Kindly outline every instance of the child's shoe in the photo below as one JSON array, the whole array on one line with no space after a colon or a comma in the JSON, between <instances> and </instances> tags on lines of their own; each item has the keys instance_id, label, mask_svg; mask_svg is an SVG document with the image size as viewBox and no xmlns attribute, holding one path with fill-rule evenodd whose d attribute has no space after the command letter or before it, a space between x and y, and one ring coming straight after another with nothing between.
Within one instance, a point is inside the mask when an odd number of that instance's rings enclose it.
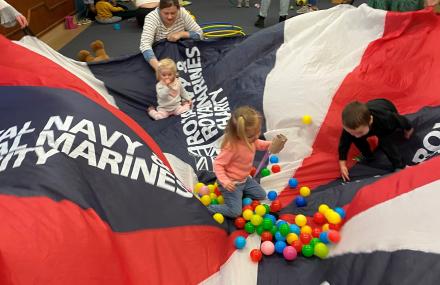
<instances>
[{"instance_id":1,"label":"child's shoe","mask_svg":"<svg viewBox=\"0 0 440 285\"><path fill-rule=\"evenodd\" d=\"M259 28L264 28L264 23L265 17L263 17L259 15L258 14L258 18L257 20L254 24L254 26L258 27Z\"/></svg>"},{"instance_id":2,"label":"child's shoe","mask_svg":"<svg viewBox=\"0 0 440 285\"><path fill-rule=\"evenodd\" d=\"M279 22L282 22L286 20L287 18L287 16L280 16L279 18Z\"/></svg>"},{"instance_id":3,"label":"child's shoe","mask_svg":"<svg viewBox=\"0 0 440 285\"><path fill-rule=\"evenodd\" d=\"M237 8L241 8L242 7L242 3L243 1L242 0L238 0Z\"/></svg>"},{"instance_id":4,"label":"child's shoe","mask_svg":"<svg viewBox=\"0 0 440 285\"><path fill-rule=\"evenodd\" d=\"M302 14L306 13L311 12L310 7L307 5L305 5L303 6L296 11L297 14Z\"/></svg>"}]
</instances>

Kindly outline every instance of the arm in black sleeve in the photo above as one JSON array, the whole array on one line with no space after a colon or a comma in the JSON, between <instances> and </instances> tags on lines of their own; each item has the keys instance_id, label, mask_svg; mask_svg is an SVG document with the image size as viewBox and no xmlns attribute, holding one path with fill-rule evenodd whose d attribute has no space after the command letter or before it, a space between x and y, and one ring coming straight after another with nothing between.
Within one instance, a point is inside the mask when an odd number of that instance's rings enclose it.
<instances>
[{"instance_id":1,"label":"arm in black sleeve","mask_svg":"<svg viewBox=\"0 0 440 285\"><path fill-rule=\"evenodd\" d=\"M352 142L352 137L347 131L343 130L340 138L338 150L339 154L339 160L347 160L347 158L348 152Z\"/></svg>"},{"instance_id":2,"label":"arm in black sleeve","mask_svg":"<svg viewBox=\"0 0 440 285\"><path fill-rule=\"evenodd\" d=\"M397 126L398 124L399 128L401 128L405 130L409 130L413 127L412 126L410 122L406 117L396 113L394 113L394 116L397 122Z\"/></svg>"}]
</instances>

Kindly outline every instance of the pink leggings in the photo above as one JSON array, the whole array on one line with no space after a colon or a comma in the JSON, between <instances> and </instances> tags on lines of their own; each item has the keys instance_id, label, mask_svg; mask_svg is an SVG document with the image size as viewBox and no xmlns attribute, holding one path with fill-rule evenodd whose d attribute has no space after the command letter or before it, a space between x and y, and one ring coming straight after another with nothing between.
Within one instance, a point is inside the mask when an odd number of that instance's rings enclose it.
<instances>
[{"instance_id":1,"label":"pink leggings","mask_svg":"<svg viewBox=\"0 0 440 285\"><path fill-rule=\"evenodd\" d=\"M154 119L154 120L158 120L166 118L170 116L171 115L179 115L189 110L190 109L190 105L189 104L185 104L178 107L174 110L172 111L168 111L152 109L148 111L148 115Z\"/></svg>"}]
</instances>

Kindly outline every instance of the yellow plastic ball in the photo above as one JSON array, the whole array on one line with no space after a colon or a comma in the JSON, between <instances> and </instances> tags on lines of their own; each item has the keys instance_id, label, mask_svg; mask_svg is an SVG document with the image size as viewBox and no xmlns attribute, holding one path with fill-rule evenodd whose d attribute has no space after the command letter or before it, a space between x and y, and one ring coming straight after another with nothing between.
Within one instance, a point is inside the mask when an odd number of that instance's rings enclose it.
<instances>
[{"instance_id":1,"label":"yellow plastic ball","mask_svg":"<svg viewBox=\"0 0 440 285\"><path fill-rule=\"evenodd\" d=\"M256 214L252 216L250 220L251 224L255 225L253 226L258 226L262 223L263 219L260 215Z\"/></svg>"},{"instance_id":2,"label":"yellow plastic ball","mask_svg":"<svg viewBox=\"0 0 440 285\"><path fill-rule=\"evenodd\" d=\"M199 182L195 184L194 189L194 193L198 193L201 187L205 186L205 184L203 183Z\"/></svg>"},{"instance_id":3,"label":"yellow plastic ball","mask_svg":"<svg viewBox=\"0 0 440 285\"><path fill-rule=\"evenodd\" d=\"M214 191L216 187L214 185L210 184L209 186L208 184L208 188L210 192L210 193L214 193Z\"/></svg>"},{"instance_id":4,"label":"yellow plastic ball","mask_svg":"<svg viewBox=\"0 0 440 285\"><path fill-rule=\"evenodd\" d=\"M302 122L307 125L311 124L312 123L312 119L310 115L304 115L302 118Z\"/></svg>"},{"instance_id":5,"label":"yellow plastic ball","mask_svg":"<svg viewBox=\"0 0 440 285\"><path fill-rule=\"evenodd\" d=\"M200 202L204 203L202 204L206 206L210 205L211 201L211 197L210 199L209 195L203 195L200 200L202 201Z\"/></svg>"},{"instance_id":6,"label":"yellow plastic ball","mask_svg":"<svg viewBox=\"0 0 440 285\"><path fill-rule=\"evenodd\" d=\"M321 214L325 215L326 211L330 209L328 205L324 204L321 204L318 209L318 210Z\"/></svg>"},{"instance_id":7,"label":"yellow plastic ball","mask_svg":"<svg viewBox=\"0 0 440 285\"><path fill-rule=\"evenodd\" d=\"M248 209L245 210L245 212L244 210L242 215L245 220L249 221L252 217L254 214L252 210Z\"/></svg>"},{"instance_id":8,"label":"yellow plastic ball","mask_svg":"<svg viewBox=\"0 0 440 285\"><path fill-rule=\"evenodd\" d=\"M332 211L328 210L325 216L328 222L332 224L339 224L341 221L342 220L339 214L335 211L331 210Z\"/></svg>"},{"instance_id":9,"label":"yellow plastic ball","mask_svg":"<svg viewBox=\"0 0 440 285\"><path fill-rule=\"evenodd\" d=\"M299 226L300 227L302 227L307 224L307 219L304 215L300 214L295 217L295 224Z\"/></svg>"},{"instance_id":10,"label":"yellow plastic ball","mask_svg":"<svg viewBox=\"0 0 440 285\"><path fill-rule=\"evenodd\" d=\"M330 227L329 229L329 224L327 223L322 226L322 231L329 231Z\"/></svg>"},{"instance_id":11,"label":"yellow plastic ball","mask_svg":"<svg viewBox=\"0 0 440 285\"><path fill-rule=\"evenodd\" d=\"M310 195L310 191L311 192L309 187L305 186L304 186L300 188L300 192L299 190L301 196L306 197Z\"/></svg>"},{"instance_id":12,"label":"yellow plastic ball","mask_svg":"<svg viewBox=\"0 0 440 285\"><path fill-rule=\"evenodd\" d=\"M216 194L214 193L210 193L209 195L211 199L217 199L218 198Z\"/></svg>"},{"instance_id":13,"label":"yellow plastic ball","mask_svg":"<svg viewBox=\"0 0 440 285\"><path fill-rule=\"evenodd\" d=\"M263 205L259 205L255 207L255 213L260 216L264 216L266 213L266 207L263 206Z\"/></svg>"},{"instance_id":14,"label":"yellow plastic ball","mask_svg":"<svg viewBox=\"0 0 440 285\"><path fill-rule=\"evenodd\" d=\"M312 232L312 228L308 225L304 225L303 227L302 225L300 232L303 233L311 234Z\"/></svg>"},{"instance_id":15,"label":"yellow plastic ball","mask_svg":"<svg viewBox=\"0 0 440 285\"><path fill-rule=\"evenodd\" d=\"M224 204L224 199L222 195L221 195L217 197L217 200L219 204Z\"/></svg>"},{"instance_id":16,"label":"yellow plastic ball","mask_svg":"<svg viewBox=\"0 0 440 285\"><path fill-rule=\"evenodd\" d=\"M298 238L297 234L293 233L289 233L286 237L286 242L289 244L291 244L295 241L299 239Z\"/></svg>"},{"instance_id":17,"label":"yellow plastic ball","mask_svg":"<svg viewBox=\"0 0 440 285\"><path fill-rule=\"evenodd\" d=\"M213 216L214 220L218 222L220 224L222 224L224 221L224 216L220 213L215 213Z\"/></svg>"}]
</instances>

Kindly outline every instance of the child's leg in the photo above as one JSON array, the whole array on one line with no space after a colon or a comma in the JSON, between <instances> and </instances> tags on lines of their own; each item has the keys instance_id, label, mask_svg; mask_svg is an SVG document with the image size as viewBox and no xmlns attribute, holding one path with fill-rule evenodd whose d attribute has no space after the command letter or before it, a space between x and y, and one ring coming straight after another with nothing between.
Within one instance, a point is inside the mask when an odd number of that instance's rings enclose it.
<instances>
[{"instance_id":1,"label":"child's leg","mask_svg":"<svg viewBox=\"0 0 440 285\"><path fill-rule=\"evenodd\" d=\"M266 18L268 13L269 8L271 3L271 0L262 0L261 3L259 14L261 17Z\"/></svg>"},{"instance_id":2,"label":"child's leg","mask_svg":"<svg viewBox=\"0 0 440 285\"><path fill-rule=\"evenodd\" d=\"M242 205L243 189L246 183L236 185L235 191L231 192L227 190L220 185L218 186L221 193L224 199L224 204L220 205L209 205L208 210L213 213L220 213L226 216L231 218L235 218L241 214L242 210Z\"/></svg>"},{"instance_id":3,"label":"child's leg","mask_svg":"<svg viewBox=\"0 0 440 285\"><path fill-rule=\"evenodd\" d=\"M266 198L266 192L261 186L261 185L256 182L253 178L249 177L248 177L246 181L245 186L243 190L243 196L252 198L253 199L258 200L262 200Z\"/></svg>"},{"instance_id":4,"label":"child's leg","mask_svg":"<svg viewBox=\"0 0 440 285\"><path fill-rule=\"evenodd\" d=\"M397 147L396 147L391 135L390 135L386 137L381 137L379 140L379 148L381 148L392 164L394 169L400 168L404 168L405 167L405 163L403 162L401 154L399 152Z\"/></svg>"},{"instance_id":5,"label":"child's leg","mask_svg":"<svg viewBox=\"0 0 440 285\"><path fill-rule=\"evenodd\" d=\"M355 138L353 141L355 145L366 159L370 159L373 158L373 155L369 144L366 138Z\"/></svg>"},{"instance_id":6,"label":"child's leg","mask_svg":"<svg viewBox=\"0 0 440 285\"><path fill-rule=\"evenodd\" d=\"M148 115L154 119L154 120L158 120L166 118L169 116L169 113L165 111L161 110L159 111L157 110L153 107L148 109Z\"/></svg>"},{"instance_id":7,"label":"child's leg","mask_svg":"<svg viewBox=\"0 0 440 285\"><path fill-rule=\"evenodd\" d=\"M280 0L280 4L279 15L281 17L287 17L288 14L289 4L290 1L288 0Z\"/></svg>"},{"instance_id":8,"label":"child's leg","mask_svg":"<svg viewBox=\"0 0 440 285\"><path fill-rule=\"evenodd\" d=\"M95 18L98 23L105 24L110 24L119 22L123 19L121 17L113 16L114 17L107 18L103 18L97 17Z\"/></svg>"},{"instance_id":9,"label":"child's leg","mask_svg":"<svg viewBox=\"0 0 440 285\"><path fill-rule=\"evenodd\" d=\"M189 110L190 110L190 105L185 103L185 104L182 105L175 109L173 112L174 115L179 115Z\"/></svg>"}]
</instances>

